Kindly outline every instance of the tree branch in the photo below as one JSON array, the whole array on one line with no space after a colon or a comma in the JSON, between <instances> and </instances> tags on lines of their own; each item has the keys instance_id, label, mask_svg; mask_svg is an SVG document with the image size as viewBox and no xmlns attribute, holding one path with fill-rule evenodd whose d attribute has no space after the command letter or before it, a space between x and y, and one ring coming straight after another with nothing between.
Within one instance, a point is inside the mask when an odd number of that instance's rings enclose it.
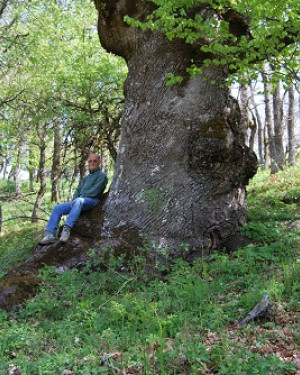
<instances>
[{"instance_id":1,"label":"tree branch","mask_svg":"<svg viewBox=\"0 0 300 375\"><path fill-rule=\"evenodd\" d=\"M264 295L261 300L248 314L239 324L240 326L244 326L248 324L251 320L264 316L268 311L271 306L271 303L268 295Z\"/></svg>"},{"instance_id":2,"label":"tree branch","mask_svg":"<svg viewBox=\"0 0 300 375\"><path fill-rule=\"evenodd\" d=\"M20 215L22 216L18 216L3 220L0 222L3 223L9 221L20 219L30 219L31 221L32 217L30 216ZM46 221L46 222L49 220L42 218L35 218L35 220Z\"/></svg>"},{"instance_id":3,"label":"tree branch","mask_svg":"<svg viewBox=\"0 0 300 375\"><path fill-rule=\"evenodd\" d=\"M9 99L3 100L0 102L0 106L5 105L3 104L7 104L13 101L26 90L24 89L23 89L18 93L14 95L16 96L13 96L13 97Z\"/></svg>"},{"instance_id":4,"label":"tree branch","mask_svg":"<svg viewBox=\"0 0 300 375\"><path fill-rule=\"evenodd\" d=\"M112 354L107 354L105 353L101 358L101 364L102 366L105 365L111 370L115 373L123 375L126 375L125 370L121 370L117 367L111 364L110 361L111 358L114 358L114 353Z\"/></svg>"},{"instance_id":5,"label":"tree branch","mask_svg":"<svg viewBox=\"0 0 300 375\"><path fill-rule=\"evenodd\" d=\"M10 0L2 0L0 4L0 18L1 18L8 4L8 1Z\"/></svg>"}]
</instances>

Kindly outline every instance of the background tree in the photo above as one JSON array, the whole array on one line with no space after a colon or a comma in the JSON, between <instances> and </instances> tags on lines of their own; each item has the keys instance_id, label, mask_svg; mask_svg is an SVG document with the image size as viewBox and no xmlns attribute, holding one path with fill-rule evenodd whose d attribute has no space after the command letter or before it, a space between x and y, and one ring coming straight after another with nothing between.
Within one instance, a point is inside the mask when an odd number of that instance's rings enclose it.
<instances>
[{"instance_id":1,"label":"background tree","mask_svg":"<svg viewBox=\"0 0 300 375\"><path fill-rule=\"evenodd\" d=\"M274 145L276 152L276 162L280 170L282 170L285 164L285 156L283 142L284 125L283 112L283 99L281 96L280 82L277 82L273 94L273 110L274 132Z\"/></svg>"},{"instance_id":2,"label":"background tree","mask_svg":"<svg viewBox=\"0 0 300 375\"><path fill-rule=\"evenodd\" d=\"M265 109L265 157L266 163L270 162L271 173L274 174L279 170L277 163L277 157L275 143L273 127L272 109L271 94L271 86L268 80L267 73L265 72L263 73L264 83Z\"/></svg>"},{"instance_id":3,"label":"background tree","mask_svg":"<svg viewBox=\"0 0 300 375\"><path fill-rule=\"evenodd\" d=\"M240 104L241 116L240 125L245 137L245 139L248 143L248 134L250 122L249 103L248 86L249 85L244 83L240 83L239 87L240 93L240 98L239 102Z\"/></svg>"},{"instance_id":4,"label":"background tree","mask_svg":"<svg viewBox=\"0 0 300 375\"><path fill-rule=\"evenodd\" d=\"M295 126L294 117L295 104L294 99L294 89L293 85L290 85L288 89L289 104L288 105L287 127L288 131L288 164L292 166L296 164L295 145L295 129L294 124Z\"/></svg>"},{"instance_id":5,"label":"background tree","mask_svg":"<svg viewBox=\"0 0 300 375\"><path fill-rule=\"evenodd\" d=\"M62 173L61 166L62 143L62 131L59 119L55 118L53 120L53 156L51 174L51 181L52 185L51 192L51 201L55 202L59 202L60 198L60 178Z\"/></svg>"},{"instance_id":6,"label":"background tree","mask_svg":"<svg viewBox=\"0 0 300 375\"><path fill-rule=\"evenodd\" d=\"M10 48L7 48L7 38L0 41L0 48L5 49L0 68L0 98L3 98L1 108L0 128L6 145L2 147L1 154L3 168L9 163L13 163L17 154L16 139L12 136L22 113L22 132L19 125L17 130L23 137L25 143L21 163L22 169L29 172L31 189L34 189L34 179L39 167L40 146L39 142L40 136L36 131L43 123L47 128L45 139L45 173L52 181L52 199L55 201L59 199L60 182L71 175L69 168L80 164L85 168L87 154L91 151L97 152L101 149L106 158L111 159L115 158L118 139L120 114L123 98L122 88L127 68L122 60L108 54L100 47L96 27L96 11L92 3L80 1L53 2L49 0L44 2L33 1L28 4L24 2L14 2L6 9L5 22L10 24L14 19L14 28L10 29L12 41L16 39L19 43L10 43ZM74 160L74 147L79 147L75 155L78 160ZM78 168L76 172L73 178L78 179ZM106 131L113 124L110 129L106 141ZM17 39L12 38L17 35L23 36ZM106 150L111 150L112 157ZM43 111L39 111L42 105Z\"/></svg>"},{"instance_id":7,"label":"background tree","mask_svg":"<svg viewBox=\"0 0 300 375\"><path fill-rule=\"evenodd\" d=\"M32 214L32 220L33 222L37 221L38 215L41 205L43 199L46 192L47 183L46 178L46 143L47 123L40 121L40 123L36 123L36 131L38 139L39 149L39 164L38 173L39 189L37 194L35 203Z\"/></svg>"}]
</instances>

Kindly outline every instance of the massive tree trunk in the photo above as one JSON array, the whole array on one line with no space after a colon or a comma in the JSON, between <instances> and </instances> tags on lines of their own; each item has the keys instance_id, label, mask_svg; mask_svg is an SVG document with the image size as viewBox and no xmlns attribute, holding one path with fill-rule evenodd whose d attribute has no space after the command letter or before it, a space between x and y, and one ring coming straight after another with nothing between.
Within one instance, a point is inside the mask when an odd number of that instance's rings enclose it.
<instances>
[{"instance_id":1,"label":"massive tree trunk","mask_svg":"<svg viewBox=\"0 0 300 375\"><path fill-rule=\"evenodd\" d=\"M96 4L99 11L99 33L102 46L108 50L125 58L128 64L129 72L125 87L125 102L121 128L121 138L114 176L108 200L105 205L103 235L117 240L119 234L132 228L152 241L153 245L174 250L184 247L190 251L206 253L231 237L246 220L246 197L245 186L256 171L257 161L255 154L245 145L245 140L239 124L240 114L237 102L230 96L227 88L223 85L226 75L223 69L215 66L204 69L202 76L189 77L185 72L191 58L204 59L193 46L188 45L179 40L169 41L159 32L143 31L129 27L122 21L125 14L142 20L150 9L149 4L138 0L97 0ZM184 76L183 82L174 86L166 86L166 76L169 72ZM212 80L216 81L216 85L210 85Z\"/></svg>"}]
</instances>

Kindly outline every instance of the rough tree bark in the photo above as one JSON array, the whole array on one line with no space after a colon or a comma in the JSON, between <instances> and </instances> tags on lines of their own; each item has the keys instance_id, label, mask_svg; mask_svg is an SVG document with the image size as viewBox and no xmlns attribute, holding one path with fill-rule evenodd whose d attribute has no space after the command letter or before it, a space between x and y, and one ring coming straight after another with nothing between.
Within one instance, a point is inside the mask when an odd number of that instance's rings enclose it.
<instances>
[{"instance_id":1,"label":"rough tree bark","mask_svg":"<svg viewBox=\"0 0 300 375\"><path fill-rule=\"evenodd\" d=\"M142 20L151 10L151 5L140 0L95 0L99 14L99 33L102 46L109 51L124 57L128 64L129 72L125 87L125 101L121 129L121 138L114 176L108 200L105 205L104 225L102 235L114 239L116 244L120 234L132 229L150 239L157 249L163 247L173 251L174 255L179 254L182 247L189 250L190 256L207 253L237 233L239 226L246 222L246 194L245 187L258 168L256 156L246 145L240 125L240 113L237 102L230 96L227 88L223 84L226 74L223 69L214 66L204 69L202 76L189 77L185 70L192 57L200 61L206 57L198 54L198 49L179 40L169 41L159 32L143 31L128 26L122 19L126 15ZM170 87L166 86L166 76L168 72L184 76L183 83ZM215 85L211 85L211 80L217 81Z\"/></svg>"}]
</instances>

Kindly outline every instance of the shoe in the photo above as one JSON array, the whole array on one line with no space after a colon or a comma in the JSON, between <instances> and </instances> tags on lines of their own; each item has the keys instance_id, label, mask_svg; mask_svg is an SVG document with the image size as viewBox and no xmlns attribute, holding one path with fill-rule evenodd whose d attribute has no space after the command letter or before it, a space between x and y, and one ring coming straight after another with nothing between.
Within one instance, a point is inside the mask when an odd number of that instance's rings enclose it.
<instances>
[{"instance_id":1,"label":"shoe","mask_svg":"<svg viewBox=\"0 0 300 375\"><path fill-rule=\"evenodd\" d=\"M45 235L43 239L38 243L41 245L45 245L53 243L56 241L55 234L51 232L47 231L45 231Z\"/></svg>"},{"instance_id":2,"label":"shoe","mask_svg":"<svg viewBox=\"0 0 300 375\"><path fill-rule=\"evenodd\" d=\"M60 237L59 241L63 242L67 242L70 236L70 232L71 228L67 226L64 226Z\"/></svg>"}]
</instances>

